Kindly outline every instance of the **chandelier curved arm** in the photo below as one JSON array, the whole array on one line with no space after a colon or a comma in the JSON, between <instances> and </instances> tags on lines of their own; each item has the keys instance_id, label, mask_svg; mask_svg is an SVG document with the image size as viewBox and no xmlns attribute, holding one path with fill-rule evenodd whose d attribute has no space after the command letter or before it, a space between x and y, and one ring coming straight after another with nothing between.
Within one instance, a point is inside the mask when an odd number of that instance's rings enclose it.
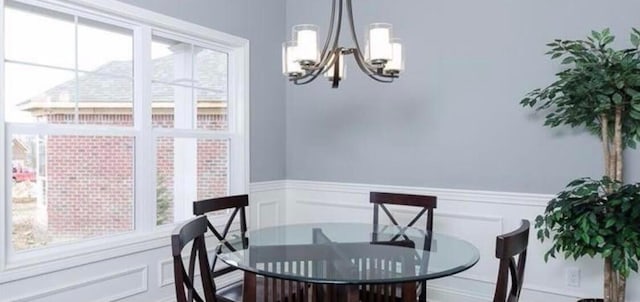
<instances>
[{"instance_id":1,"label":"chandelier curved arm","mask_svg":"<svg viewBox=\"0 0 640 302\"><path fill-rule=\"evenodd\" d=\"M398 76L394 75L386 75L381 72L373 71L368 68L365 64L366 64L361 57L356 54L354 54L355 59L358 66L364 73L372 79L379 82L386 83L391 83ZM354 49L354 51L358 51L356 50Z\"/></svg>"},{"instance_id":2,"label":"chandelier curved arm","mask_svg":"<svg viewBox=\"0 0 640 302\"><path fill-rule=\"evenodd\" d=\"M327 58L331 60L321 68L313 72L311 72L303 76L289 79L294 82L294 84L298 85L302 85L307 84L311 82L326 71L328 67L334 65L339 56L342 51L342 48L338 48L334 51L331 51ZM300 82L298 81L307 79L306 81ZM336 55L332 55L335 53Z\"/></svg>"},{"instance_id":3,"label":"chandelier curved arm","mask_svg":"<svg viewBox=\"0 0 640 302\"><path fill-rule=\"evenodd\" d=\"M335 21L336 1L339 1L337 0L333 0L332 3L330 22L329 28L327 33L327 37L324 44L323 50L322 50L320 58L324 59L328 49L331 42L331 38L333 37L333 30ZM341 12L341 8L340 6L340 10ZM334 44L335 46L335 42L334 40Z\"/></svg>"},{"instance_id":4,"label":"chandelier curved arm","mask_svg":"<svg viewBox=\"0 0 640 302\"><path fill-rule=\"evenodd\" d=\"M368 69L372 73L376 73L377 67L368 63L364 59L364 55L363 55L358 41L357 34L355 30L355 24L353 15L352 4L352 0L346 0L348 18L351 31L352 38L355 45L354 55L357 59L357 61L360 61L359 65L362 64L361 69L364 68Z\"/></svg>"},{"instance_id":5,"label":"chandelier curved arm","mask_svg":"<svg viewBox=\"0 0 640 302\"><path fill-rule=\"evenodd\" d=\"M327 54L328 46L333 38L332 50L337 48L339 43L340 34L342 23L342 14L343 0L337 0L333 0L332 5L332 9L331 20L329 29L323 50L320 57L320 61L316 64L312 66L306 66L304 69L311 72L312 73L317 70L321 70L324 71L329 64L326 63L333 57L329 54ZM339 1L339 6L337 19L337 23L334 38L334 24L336 24L335 11L336 1ZM306 73L293 79L297 80L304 79L309 77L312 75L310 73Z\"/></svg>"}]
</instances>

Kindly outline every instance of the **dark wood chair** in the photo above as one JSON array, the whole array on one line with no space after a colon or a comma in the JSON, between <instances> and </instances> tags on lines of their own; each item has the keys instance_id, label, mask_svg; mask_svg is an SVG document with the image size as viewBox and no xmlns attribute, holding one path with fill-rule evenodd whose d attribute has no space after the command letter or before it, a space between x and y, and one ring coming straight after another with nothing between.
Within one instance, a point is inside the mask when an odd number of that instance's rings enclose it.
<instances>
[{"instance_id":1,"label":"dark wood chair","mask_svg":"<svg viewBox=\"0 0 640 302\"><path fill-rule=\"evenodd\" d=\"M177 302L217 302L215 295L215 286L209 270L209 264L204 235L207 230L207 221L206 217L202 216L191 220L177 227L172 234L171 238L174 269L174 274ZM188 270L185 268L182 256L182 252L186 245L192 241ZM202 292L198 292L194 286L195 282L195 274L196 260L201 274Z\"/></svg>"},{"instance_id":2,"label":"dark wood chair","mask_svg":"<svg viewBox=\"0 0 640 302\"><path fill-rule=\"evenodd\" d=\"M240 237L244 248L248 244L246 234L247 230L246 215L245 209L248 205L248 195L244 195L238 195L200 200L193 202L193 211L194 215L206 215L215 212L232 210L228 219L223 229L219 230L204 216L207 227L219 242L223 242L229 250L235 250L234 245L230 244L227 237L237 217L239 218ZM242 301L243 285L242 280L217 289L216 294L218 301L227 302L231 302ZM229 266L220 269L216 268L217 262L217 254L221 251L218 249L214 255L210 269L210 274L214 279L233 272L238 269Z\"/></svg>"},{"instance_id":3,"label":"dark wood chair","mask_svg":"<svg viewBox=\"0 0 640 302\"><path fill-rule=\"evenodd\" d=\"M527 252L530 224L528 220L522 220L521 226L516 231L501 235L496 237L496 257L500 260L497 282L493 302L518 302L523 284L524 275ZM511 284L510 290L509 283Z\"/></svg>"},{"instance_id":4,"label":"dark wood chair","mask_svg":"<svg viewBox=\"0 0 640 302\"><path fill-rule=\"evenodd\" d=\"M427 238L425 238L423 250L428 251L431 249L431 233L433 229L433 218L434 210L437 206L437 196L376 192L370 192L370 203L374 204L373 215L373 226L374 230L373 241L383 241L376 235L380 229L379 225L380 217L380 208L383 211L392 224L399 227L399 233L389 238L383 240L390 242L401 240L407 241L411 239L404 234L407 228L414 226L416 222L426 214L426 222L425 229ZM419 212L406 225L401 226L393 215L385 205L397 205L415 207L420 208ZM420 283L418 288L419 294L419 301L426 301L426 281ZM428 254L424 254L422 269L426 270L426 263L428 263Z\"/></svg>"}]
</instances>

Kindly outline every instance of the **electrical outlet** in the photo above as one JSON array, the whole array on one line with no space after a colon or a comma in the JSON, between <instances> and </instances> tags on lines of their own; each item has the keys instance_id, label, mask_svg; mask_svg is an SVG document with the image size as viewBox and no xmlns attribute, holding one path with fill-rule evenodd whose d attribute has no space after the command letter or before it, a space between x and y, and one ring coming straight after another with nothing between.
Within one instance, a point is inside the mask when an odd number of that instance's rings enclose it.
<instances>
[{"instance_id":1,"label":"electrical outlet","mask_svg":"<svg viewBox=\"0 0 640 302\"><path fill-rule=\"evenodd\" d=\"M572 268L567 268L565 271L565 275L566 285L572 287L580 287L580 269L575 267L570 267Z\"/></svg>"}]
</instances>

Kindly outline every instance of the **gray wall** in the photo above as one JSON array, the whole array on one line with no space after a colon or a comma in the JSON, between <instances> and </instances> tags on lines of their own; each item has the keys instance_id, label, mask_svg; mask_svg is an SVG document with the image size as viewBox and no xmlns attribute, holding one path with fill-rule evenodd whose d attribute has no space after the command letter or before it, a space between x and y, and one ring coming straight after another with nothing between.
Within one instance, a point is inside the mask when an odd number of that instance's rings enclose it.
<instances>
[{"instance_id":1,"label":"gray wall","mask_svg":"<svg viewBox=\"0 0 640 302\"><path fill-rule=\"evenodd\" d=\"M286 177L293 179L526 192L555 193L574 177L602 175L601 149L597 138L574 130L551 130L542 126L543 120L517 103L530 90L550 83L558 67L543 55L546 43L555 38L582 38L593 29L609 27L626 43L631 26L640 27L640 1L573 0L569 1L539 0L514 1L510 0L400 0L355 0L354 4L357 30L362 36L368 23L379 21L392 22L396 36L403 38L407 53L407 70L395 84L380 84L369 80L355 68L355 63L349 57L347 78L336 91L324 80L305 86L287 85L287 166ZM326 35L330 0L287 0L287 36L291 25L302 23L314 23L322 26ZM627 181L638 180L638 171L628 171ZM638 166L638 160L628 157L628 170ZM346 47L352 45L350 40L344 39Z\"/></svg>"},{"instance_id":2,"label":"gray wall","mask_svg":"<svg viewBox=\"0 0 640 302\"><path fill-rule=\"evenodd\" d=\"M285 37L285 0L277 0L259 1L253 0L120 0L120 1L190 22L249 39L251 44L251 86L250 90L251 98L251 182L285 179L285 84L281 76L280 49L282 41Z\"/></svg>"}]
</instances>

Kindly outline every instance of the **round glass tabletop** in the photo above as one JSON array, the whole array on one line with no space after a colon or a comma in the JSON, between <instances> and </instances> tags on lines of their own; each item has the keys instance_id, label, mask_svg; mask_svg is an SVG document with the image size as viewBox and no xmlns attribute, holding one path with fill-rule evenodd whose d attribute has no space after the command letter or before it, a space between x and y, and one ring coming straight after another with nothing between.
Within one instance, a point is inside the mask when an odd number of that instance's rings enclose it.
<instances>
[{"instance_id":1,"label":"round glass tabletop","mask_svg":"<svg viewBox=\"0 0 640 302\"><path fill-rule=\"evenodd\" d=\"M232 236L218 245L217 251L219 259L231 266L261 275L284 279L316 283L339 284L360 284L397 283L433 279L451 275L467 270L479 261L479 253L476 247L466 241L450 236L427 232L413 227L385 226L380 224L376 230L372 224L349 223L316 223L309 224L285 225L252 230L246 233L246 238Z\"/></svg>"}]
</instances>

